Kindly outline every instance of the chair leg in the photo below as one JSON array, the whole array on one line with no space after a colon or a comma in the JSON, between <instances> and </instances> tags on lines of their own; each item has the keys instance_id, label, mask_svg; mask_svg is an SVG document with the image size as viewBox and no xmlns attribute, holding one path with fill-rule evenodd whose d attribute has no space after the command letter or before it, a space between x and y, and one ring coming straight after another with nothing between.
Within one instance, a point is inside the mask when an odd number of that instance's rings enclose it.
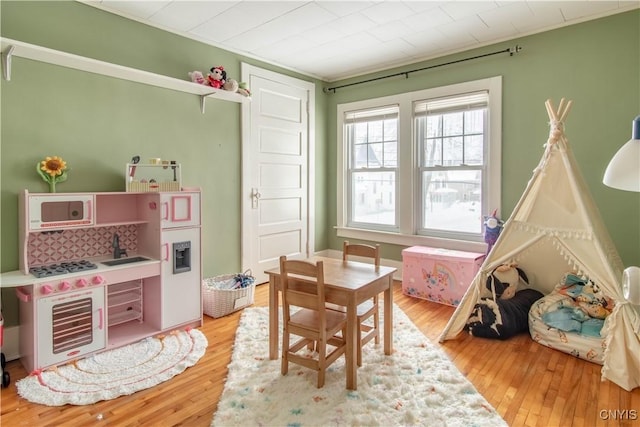
<instances>
[{"instance_id":1,"label":"chair leg","mask_svg":"<svg viewBox=\"0 0 640 427\"><path fill-rule=\"evenodd\" d=\"M360 324L358 324L357 335L357 365L358 367L362 366L362 345L363 347L362 340L362 329Z\"/></svg>"},{"instance_id":2,"label":"chair leg","mask_svg":"<svg viewBox=\"0 0 640 427\"><path fill-rule=\"evenodd\" d=\"M379 312L377 309L374 313L374 320L373 318L374 324L374 329L376 330L376 334L374 338L376 344L380 344L380 332L379 323L380 325L379 318ZM379 308L379 303L378 306Z\"/></svg>"},{"instance_id":3,"label":"chair leg","mask_svg":"<svg viewBox=\"0 0 640 427\"><path fill-rule=\"evenodd\" d=\"M286 375L288 372L288 361L289 341L290 337L286 330L285 332L284 330L283 335L282 351L281 366L281 375Z\"/></svg>"},{"instance_id":4,"label":"chair leg","mask_svg":"<svg viewBox=\"0 0 640 427\"><path fill-rule=\"evenodd\" d=\"M323 388L325 381L326 359L326 352L327 348L326 347L327 343L323 339L316 342L318 349L318 371L317 384L317 388Z\"/></svg>"}]
</instances>

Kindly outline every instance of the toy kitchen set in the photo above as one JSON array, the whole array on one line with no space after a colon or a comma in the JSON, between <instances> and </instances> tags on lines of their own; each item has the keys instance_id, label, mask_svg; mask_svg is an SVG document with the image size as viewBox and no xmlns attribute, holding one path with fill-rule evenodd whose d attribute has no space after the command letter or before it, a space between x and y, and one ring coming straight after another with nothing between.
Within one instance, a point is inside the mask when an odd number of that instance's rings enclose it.
<instances>
[{"instance_id":1,"label":"toy kitchen set","mask_svg":"<svg viewBox=\"0 0 640 427\"><path fill-rule=\"evenodd\" d=\"M30 193L26 190L19 194L19 249L20 270L1 274L2 288L14 287L20 303L20 351L22 363L28 371L54 366L94 353L126 345L150 336L180 328L202 326L201 267L201 213L199 189L183 189L177 184L177 191L165 191L156 186L140 189L151 180L133 181L135 172L164 171L169 177L167 181L179 183L179 165L127 165L127 192L72 193Z\"/></svg>"}]
</instances>

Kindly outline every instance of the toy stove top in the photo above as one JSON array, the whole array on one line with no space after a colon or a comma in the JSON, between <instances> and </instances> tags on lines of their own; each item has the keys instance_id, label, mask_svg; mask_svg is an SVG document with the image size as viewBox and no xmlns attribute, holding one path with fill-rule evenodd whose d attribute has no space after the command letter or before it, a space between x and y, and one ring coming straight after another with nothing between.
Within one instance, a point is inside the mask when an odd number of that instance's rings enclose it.
<instances>
[{"instance_id":1,"label":"toy stove top","mask_svg":"<svg viewBox=\"0 0 640 427\"><path fill-rule=\"evenodd\" d=\"M97 265L87 260L80 260L76 261L64 262L41 266L33 267L29 269L29 272L36 277L39 278L79 272L88 270L97 269Z\"/></svg>"}]
</instances>

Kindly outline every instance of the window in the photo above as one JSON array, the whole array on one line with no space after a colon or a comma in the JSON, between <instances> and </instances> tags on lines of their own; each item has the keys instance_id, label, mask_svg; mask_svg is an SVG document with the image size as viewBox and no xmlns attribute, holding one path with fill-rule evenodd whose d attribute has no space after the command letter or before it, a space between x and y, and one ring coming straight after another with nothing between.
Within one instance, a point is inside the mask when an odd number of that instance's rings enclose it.
<instances>
[{"instance_id":1,"label":"window","mask_svg":"<svg viewBox=\"0 0 640 427\"><path fill-rule=\"evenodd\" d=\"M345 117L345 137L347 141L348 153L347 177L349 200L348 226L379 229L397 230L396 199L396 188L398 169L398 106L392 106L358 112L348 112Z\"/></svg>"},{"instance_id":2,"label":"window","mask_svg":"<svg viewBox=\"0 0 640 427\"><path fill-rule=\"evenodd\" d=\"M339 105L338 110L338 236L405 245L417 244L454 249L484 251L482 217L496 209L500 210L501 77Z\"/></svg>"}]
</instances>

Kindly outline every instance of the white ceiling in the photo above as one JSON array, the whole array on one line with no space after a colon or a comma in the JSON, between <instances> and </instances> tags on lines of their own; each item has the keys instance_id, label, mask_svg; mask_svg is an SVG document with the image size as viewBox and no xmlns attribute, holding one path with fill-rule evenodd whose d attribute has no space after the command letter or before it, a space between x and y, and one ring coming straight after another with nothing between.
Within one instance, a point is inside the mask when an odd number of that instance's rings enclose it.
<instances>
[{"instance_id":1,"label":"white ceiling","mask_svg":"<svg viewBox=\"0 0 640 427\"><path fill-rule=\"evenodd\" d=\"M388 1L201 1L174 0L156 1L88 0L83 3L243 55L331 82L336 80L438 57L638 8L640 1L523 1Z\"/></svg>"}]
</instances>

